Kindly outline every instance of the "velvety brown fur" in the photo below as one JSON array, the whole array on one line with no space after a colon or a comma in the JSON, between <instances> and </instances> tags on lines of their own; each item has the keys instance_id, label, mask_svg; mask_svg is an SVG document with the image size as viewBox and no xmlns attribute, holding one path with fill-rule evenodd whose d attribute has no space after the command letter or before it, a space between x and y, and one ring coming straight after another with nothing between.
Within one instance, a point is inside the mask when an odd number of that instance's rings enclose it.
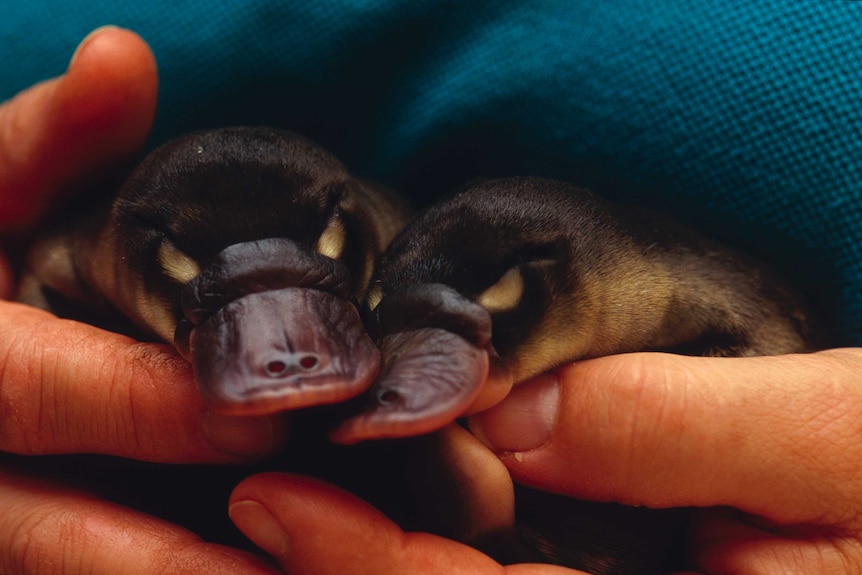
<instances>
[{"instance_id":1,"label":"velvety brown fur","mask_svg":"<svg viewBox=\"0 0 862 575\"><path fill-rule=\"evenodd\" d=\"M143 332L172 342L184 315L181 293L201 269L214 269L230 289L249 290L242 262L218 263L229 247L268 238L289 238L302 248L337 256L348 273L334 272L319 281L359 300L368 295L374 308L380 304L396 322L411 323L387 302L411 286L436 283L452 291L451 309L405 297L406 311L446 318L439 328L485 343L489 334L481 314L489 315L491 346L519 381L568 361L628 351L661 350L698 355L757 355L807 351L817 348L818 339L800 298L770 270L657 215L613 206L574 186L549 180L522 178L484 181L427 210L394 240L371 280L376 258L406 220L404 204L386 192L353 178L335 158L300 137L268 129L239 128L195 134L166 145L149 156L128 179L112 206L65 232L46 237L33 248L20 299L63 313L73 307L97 317L122 316ZM521 489L515 496L517 522L504 533L471 532L472 542L505 560L543 560L583 568L606 575L658 573L666 568L684 512L666 514L572 501ZM301 470L315 470L323 452L347 462L326 475L339 481L350 474L353 484L373 485L380 504L405 498L401 460L386 448L371 451L318 445L305 451L299 439ZM442 472L433 495L468 510L454 511L447 520L471 522L480 511L468 501L491 501L503 473L486 485L459 483L462 471ZM213 482L224 470L210 470L194 482ZM196 303L185 309L186 316L211 313ZM377 473L360 479L372 469L366 463L376 452ZM420 443L406 443L416 453L432 453Z\"/></svg>"},{"instance_id":2,"label":"velvety brown fur","mask_svg":"<svg viewBox=\"0 0 862 575\"><path fill-rule=\"evenodd\" d=\"M377 256L406 221L410 210L390 192L353 177L336 158L315 144L295 134L268 128L232 128L191 134L164 145L148 155L125 182L109 209L61 234L47 238L33 248L29 259L28 274L19 300L50 306L43 294L59 295L95 310L115 309L151 334L171 342L178 317L181 282L165 273L160 260L160 247L166 242L203 268L228 246L257 239L287 237L312 250L331 219L339 219L347 239L341 259L351 272L352 294L363 297Z\"/></svg>"},{"instance_id":3,"label":"velvety brown fur","mask_svg":"<svg viewBox=\"0 0 862 575\"><path fill-rule=\"evenodd\" d=\"M589 192L566 183L532 177L483 181L422 212L398 235L384 255L372 285L373 307L389 317L411 310L424 310L409 329L454 325L436 299L453 290L468 300L458 305L466 310L471 302L490 301L491 345L512 374L515 384L566 362L624 352L664 351L707 356L752 356L814 351L823 339L801 297L769 268L654 213L608 204ZM436 499L431 521L442 534L467 540L503 560L554 562L602 575L639 575L663 573L682 566L678 562L687 514L685 510L660 511L577 501L514 487L515 522L504 523L511 503L504 495L497 498L502 523L489 524L487 516L457 502L447 507L448 498ZM426 463L418 477L436 477L428 492L457 492L460 500L488 501L484 493L511 493L504 476L479 471L490 464L482 457L463 464L472 448L464 441L449 441L447 433L431 444L430 457L450 471L434 474L439 465ZM413 392L406 379L401 395ZM461 325L454 330L460 334L472 333ZM423 304L414 294L429 294ZM449 468L452 461L459 461L459 469Z\"/></svg>"}]
</instances>

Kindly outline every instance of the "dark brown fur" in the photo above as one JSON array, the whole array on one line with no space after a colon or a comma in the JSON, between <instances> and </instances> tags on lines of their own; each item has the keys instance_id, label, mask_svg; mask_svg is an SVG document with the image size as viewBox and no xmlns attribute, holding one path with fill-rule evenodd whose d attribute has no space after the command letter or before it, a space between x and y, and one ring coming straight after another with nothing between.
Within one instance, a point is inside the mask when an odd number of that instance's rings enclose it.
<instances>
[{"instance_id":1,"label":"dark brown fur","mask_svg":"<svg viewBox=\"0 0 862 575\"><path fill-rule=\"evenodd\" d=\"M400 311L387 303L409 299L408 309L423 309L422 303L400 295L453 290L477 303L492 287L514 275L522 279L501 291L514 293L513 305L502 310L490 309L492 345L512 374L516 384L566 362L624 352L663 351L706 356L753 356L815 351L822 343L817 321L798 294L773 270L654 213L608 204L587 191L562 182L533 178L514 178L481 182L421 213L399 234L383 257L372 287L373 306L397 317ZM686 510L659 511L577 501L515 487L516 524L492 526L495 532L475 534L475 511L455 503L449 509L439 497L431 521L445 535L465 538L505 561L549 561L603 575L646 575L683 567L678 562L686 519ZM460 498L480 500L483 492L506 492L499 479L482 482L481 461L436 476L429 492L474 490ZM442 439L428 452L435 461L455 461L462 446ZM432 476L434 464L425 464L419 476ZM436 313L425 313L437 323Z\"/></svg>"},{"instance_id":2,"label":"dark brown fur","mask_svg":"<svg viewBox=\"0 0 862 575\"><path fill-rule=\"evenodd\" d=\"M342 260L352 274L352 293L359 298L364 294L374 260L408 218L407 206L390 192L352 177L338 160L312 142L291 133L267 128L231 128L192 134L162 146L148 156L127 179L110 207L97 211L97 215L61 233L47 237L33 247L19 299L35 305L55 307L58 299L102 312L118 311L146 332L170 341L179 312L180 282L164 273L159 259L159 247L166 241L203 268L230 244L274 237L290 238L311 249L332 218L339 218L348 236Z\"/></svg>"},{"instance_id":3,"label":"dark brown fur","mask_svg":"<svg viewBox=\"0 0 862 575\"><path fill-rule=\"evenodd\" d=\"M549 180L523 178L484 182L427 211L391 245L374 283L385 297L407 285L437 281L474 300L515 266L523 276L524 292L516 307L493 315L492 343L519 381L566 361L628 351L663 350L699 355L761 355L814 350L818 341L800 298L769 270L656 215L610 206L582 189ZM157 255L165 240L203 267L228 245L252 239L285 236L311 247L333 217L342 217L348 237L344 260L352 272L352 294L362 298L368 289L369 256L383 249L405 218L406 210L395 198L350 176L334 158L297 136L265 129L235 129L191 135L152 154L129 178L113 207L71 231L42 240L31 253L30 273L23 285L21 299L62 311L57 302L104 315L118 312L144 331L170 340L178 317L181 282L165 275ZM519 508L518 546L499 546L500 539L482 542L489 550L502 549L500 559L543 560L587 568L605 575L660 572L674 529L656 530L677 521L631 509L557 500L525 490L515 498ZM390 487L403 499L400 465L385 447L378 474L365 479L384 500ZM367 447L355 451L333 448L336 457L363 463L368 459ZM316 449L301 454L314 470L320 457ZM333 475L337 479L356 468L347 463ZM223 473L207 470L196 483ZM584 534L596 534L600 525L605 530L591 543ZM287 199L284 189L296 192Z\"/></svg>"}]
</instances>

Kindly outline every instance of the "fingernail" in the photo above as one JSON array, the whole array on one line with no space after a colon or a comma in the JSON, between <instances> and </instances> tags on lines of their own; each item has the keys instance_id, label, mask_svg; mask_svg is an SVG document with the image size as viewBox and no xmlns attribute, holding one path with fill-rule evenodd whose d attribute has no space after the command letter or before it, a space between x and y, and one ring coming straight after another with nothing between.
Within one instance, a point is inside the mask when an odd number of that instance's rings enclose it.
<instances>
[{"instance_id":1,"label":"fingernail","mask_svg":"<svg viewBox=\"0 0 862 575\"><path fill-rule=\"evenodd\" d=\"M71 68L84 49L93 39L104 31L110 29L117 29L117 26L111 25L106 25L95 29L88 34L79 44L72 56L68 67Z\"/></svg>"},{"instance_id":2,"label":"fingernail","mask_svg":"<svg viewBox=\"0 0 862 575\"><path fill-rule=\"evenodd\" d=\"M516 385L505 399L494 407L471 418L470 427L474 434L491 449L498 452L523 452L539 448L549 440L557 419L560 396L560 384L556 374L551 373L538 376L527 382Z\"/></svg>"},{"instance_id":3,"label":"fingernail","mask_svg":"<svg viewBox=\"0 0 862 575\"><path fill-rule=\"evenodd\" d=\"M259 547L275 558L282 557L287 554L290 542L289 537L282 524L259 502L251 500L241 500L230 505L228 512L231 519L240 530Z\"/></svg>"},{"instance_id":4,"label":"fingernail","mask_svg":"<svg viewBox=\"0 0 862 575\"><path fill-rule=\"evenodd\" d=\"M229 416L210 411L203 414L201 429L204 437L209 444L217 450L227 454L241 456L247 458L258 458L272 453L275 447L275 432L272 419L263 417L251 417Z\"/></svg>"}]
</instances>

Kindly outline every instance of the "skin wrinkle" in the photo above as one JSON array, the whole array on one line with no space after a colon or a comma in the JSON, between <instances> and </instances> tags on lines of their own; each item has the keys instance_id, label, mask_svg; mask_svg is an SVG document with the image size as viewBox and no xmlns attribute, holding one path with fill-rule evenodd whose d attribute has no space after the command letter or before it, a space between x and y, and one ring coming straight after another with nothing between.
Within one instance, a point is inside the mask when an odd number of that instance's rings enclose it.
<instances>
[{"instance_id":1,"label":"skin wrinkle","mask_svg":"<svg viewBox=\"0 0 862 575\"><path fill-rule=\"evenodd\" d=\"M795 392L776 385L770 392L770 401L752 403L746 389L715 407L717 411L705 415L723 423L722 432L725 436L721 442L727 446L724 457L739 457L749 461L747 478L741 478L735 482L740 487L728 491L724 503L745 509L754 514L769 518L780 524L807 523L815 519L800 510L798 516L777 516L769 510L781 509L787 493L783 491L765 491L760 504L756 506L746 505L735 499L732 493L739 493L739 489L747 484L765 485L770 482L770 476L777 470L783 473L794 473L794 469L810 469L809 465L788 469L787 458L808 458L805 442L813 439L809 430L801 429L790 433L786 431L774 434L765 433L766 428L788 430L788 423L796 424L800 414L795 412L788 417L784 412L774 410L774 406L790 402L786 396ZM806 481L805 476L809 472L804 472L794 481L811 492L808 496L811 501L816 501L828 491L813 483ZM747 412L750 416L740 423L735 416L737 412ZM751 413L754 407L762 404L760 412ZM771 443L772 447L764 447L763 442ZM753 428L749 422L757 422ZM761 461L755 465L755 458Z\"/></svg>"},{"instance_id":2,"label":"skin wrinkle","mask_svg":"<svg viewBox=\"0 0 862 575\"><path fill-rule=\"evenodd\" d=\"M80 500L72 502L75 510L61 528L59 534L67 552L66 565L70 556L76 558L82 566L95 565L99 557L110 556L116 548L134 548L149 547L156 541L157 546L149 550L146 557L148 561L156 561L154 567L165 565L165 573L171 572L167 567L177 562L171 555L182 551L182 537L173 529L165 533L162 523L145 516L136 516L132 524L128 518L118 515L81 513ZM151 570L149 562L146 566L135 565L144 572L160 572ZM43 539L50 542L51 538Z\"/></svg>"},{"instance_id":3,"label":"skin wrinkle","mask_svg":"<svg viewBox=\"0 0 862 575\"><path fill-rule=\"evenodd\" d=\"M16 525L10 546L12 558L20 558L20 568L23 573L62 573L68 559L67 542L70 528L74 528L75 518L69 511L54 503L42 503L29 500L26 513L14 513L9 516L19 516L25 519ZM42 542L46 540L52 541L51 548L46 548ZM54 558L61 557L59 572L54 568L58 567ZM57 547L64 549L62 553L56 553ZM49 568L47 572L43 568Z\"/></svg>"},{"instance_id":4,"label":"skin wrinkle","mask_svg":"<svg viewBox=\"0 0 862 575\"><path fill-rule=\"evenodd\" d=\"M645 386L658 387L665 390L655 395L660 399L659 407L649 411L656 414L654 420L646 420L638 419L634 433L634 437L656 437L657 433L646 428L662 429L664 437L674 437L680 440L676 443L683 444L687 431L686 421L691 411L688 407L688 397L692 390L688 385L672 394L669 389L669 383L665 377L658 381L642 360L638 365L639 371L639 391L638 402ZM684 467L692 463L688 460L696 458L698 454L689 453L666 466L661 472L665 475L675 474L678 467ZM632 413L640 414L642 410L634 409ZM658 374L665 375L665 370L658 370ZM652 477L659 477L659 472L655 471ZM670 402L678 403L683 406L670 405ZM631 459L639 459L633 453ZM636 470L632 469L633 477ZM675 453L682 453L675 449Z\"/></svg>"},{"instance_id":5,"label":"skin wrinkle","mask_svg":"<svg viewBox=\"0 0 862 575\"><path fill-rule=\"evenodd\" d=\"M103 375L101 379L112 381L115 392L111 393L112 403L119 407L110 409L112 413L122 413L127 417L123 421L114 421L118 444L122 441L129 442L132 452L153 454L158 453L159 446L155 441L155 436L140 420L141 412L135 406L135 397L150 395L158 380L155 374L159 372L159 367L168 363L165 353L155 344L134 344L122 348L108 365L114 366L113 373ZM157 421L170 415L158 413ZM161 382L162 385L173 385L173 383Z\"/></svg>"},{"instance_id":6,"label":"skin wrinkle","mask_svg":"<svg viewBox=\"0 0 862 575\"><path fill-rule=\"evenodd\" d=\"M680 410L683 420L677 428L677 432L675 438L679 444L683 444L688 433L690 432L689 427L685 422L686 417L692 410L696 409L697 401L690 401L691 394L696 392L696 388L692 386L696 384L696 378L689 371L684 379L685 383L685 393L682 393L680 399L682 406ZM666 380L662 382L664 388L669 389L670 383ZM680 464L687 465L684 461ZM660 373L664 374L666 372L662 371Z\"/></svg>"},{"instance_id":7,"label":"skin wrinkle","mask_svg":"<svg viewBox=\"0 0 862 575\"><path fill-rule=\"evenodd\" d=\"M140 344L120 338L101 339L101 333L75 324L74 329L64 330L61 321L43 312L27 310L18 310L30 325L26 330L1 328L3 369L0 387L0 447L7 451L31 454L61 452L80 441L89 449L104 449L105 440L116 445L111 451L157 455L161 446L151 441L150 421L176 426L170 413L152 413L147 411L156 383L168 385L167 392L187 396L191 379L190 368L160 344ZM111 382L114 386L95 396L86 388L66 384L82 378ZM101 421L102 429L90 429L93 411L118 414ZM61 334L45 342L35 340L27 335L40 332ZM46 381L52 384L34 388L34 381ZM176 375L165 382L166 373ZM37 360L24 363L22 358ZM99 406L92 405L98 399Z\"/></svg>"},{"instance_id":8,"label":"skin wrinkle","mask_svg":"<svg viewBox=\"0 0 862 575\"><path fill-rule=\"evenodd\" d=\"M823 497L832 498L834 492L830 486L808 480L811 475L811 469L823 468L823 464L814 460L820 448L816 447L811 453L807 446L812 440L818 446L822 446L823 436L815 432L813 438L803 424L795 430L772 434L759 433L755 441L772 443L773 447L764 449L763 445L750 447L754 452L761 454L762 461L758 468L759 474L750 480L756 484L767 485L776 469L788 475L788 479L802 488L796 496L797 502L804 498L811 502L807 509L798 508L795 514L777 516L774 511L784 508L783 501L788 495L783 489L774 493L764 492L764 498L758 507L748 506L748 511L780 524L812 524L832 525L832 520L810 514L815 509L820 509ZM788 430L788 423L798 425L800 413L795 413L788 416L771 410L760 414L759 429L777 429ZM785 392L779 390L779 395L772 401L767 403L774 405L781 402L781 397ZM797 461L798 465L788 466L787 460ZM770 495L775 497L774 501L769 500ZM824 462L828 468L831 463ZM778 420L773 423L769 420Z\"/></svg>"},{"instance_id":9,"label":"skin wrinkle","mask_svg":"<svg viewBox=\"0 0 862 575\"><path fill-rule=\"evenodd\" d=\"M626 470L623 475L631 478L634 471L629 463L636 459L635 455L638 449L636 430L637 428L640 410L627 409L627 405L632 401L628 394L634 389L635 403L642 395L645 383L642 371L639 363L630 367L631 372L608 374L608 381L614 382L614 388L618 388L620 382L625 382L624 393L617 394L612 392L613 400L606 402L610 410L603 425L618 430L625 430L626 441L619 453L627 455L619 458L617 461L626 465ZM589 382L584 385L588 389L603 389ZM602 393L609 393L608 389L604 389ZM621 416L626 417L625 421L621 420ZM593 375L592 370L587 373ZM613 409L616 404L619 408ZM590 399L589 403L594 403Z\"/></svg>"},{"instance_id":10,"label":"skin wrinkle","mask_svg":"<svg viewBox=\"0 0 862 575\"><path fill-rule=\"evenodd\" d=\"M637 454L651 451L653 446L643 443L639 438L655 436L652 432L644 434L643 429L660 427L666 430L664 436L669 432L679 436L684 429L681 421L673 422L665 415L677 413L673 409L667 408L666 403L671 394L654 392L656 386L666 384L655 380L655 373L661 373L661 370L652 370L641 356L633 356L630 362L618 364L619 369L612 373L605 374L607 381L613 382L612 387L605 386L605 392L614 398L607 405L619 405L613 413L609 413L607 425L612 429L625 430L614 433L626 433L626 447L621 451L629 455L618 459L619 463L627 467L617 476L626 477L630 481L638 481L643 472L638 467L644 459ZM630 485L622 484L615 489L614 497L621 497L623 493L630 491ZM658 408L646 402L654 402L658 398L661 404ZM627 416L627 421L620 421L621 415ZM667 473L673 473L672 466L668 466ZM657 475L651 471L650 476Z\"/></svg>"},{"instance_id":11,"label":"skin wrinkle","mask_svg":"<svg viewBox=\"0 0 862 575\"><path fill-rule=\"evenodd\" d=\"M44 362L46 369L40 381L53 382L53 385L42 385L43 389L52 393L50 400L45 402L52 405L51 413L56 414L48 426L52 435L51 443L57 446L66 445L88 445L91 439L90 418L85 415L80 418L75 411L92 411L103 414L104 409L93 409L91 397L79 399L75 395L88 393L86 389L66 384L67 382L82 381L88 373L92 373L92 367L85 365L86 360L96 356L99 362L96 371L96 380L102 382L111 381L109 393L113 393L114 380L105 378L105 371L110 368L111 353L93 353L91 339L80 334L75 339L64 341L61 348L55 348L44 351L50 360ZM89 349L85 358L77 351L82 349ZM103 425L108 426L111 420L104 420ZM101 393L92 397L104 397Z\"/></svg>"},{"instance_id":12,"label":"skin wrinkle","mask_svg":"<svg viewBox=\"0 0 862 575\"><path fill-rule=\"evenodd\" d=\"M774 573L776 565L793 566L793 570L787 569L787 573L805 572L841 575L849 573L859 573L855 566L859 564L852 557L852 553L848 548L847 541L839 541L825 536L822 540L809 541L801 545L796 540L788 539L777 545L768 546L761 550L756 548L753 552L764 556L760 561L763 567L760 571L750 571L754 573ZM741 564L748 564L748 558ZM852 544L858 545L858 541Z\"/></svg>"},{"instance_id":13,"label":"skin wrinkle","mask_svg":"<svg viewBox=\"0 0 862 575\"><path fill-rule=\"evenodd\" d=\"M26 558L32 553L31 548L35 541L30 535L26 522L21 522L14 526L12 530L9 534L9 544L4 546L4 550L8 548L8 556L4 557L0 564L3 568L3 572L18 573L26 572L24 567L27 563Z\"/></svg>"},{"instance_id":14,"label":"skin wrinkle","mask_svg":"<svg viewBox=\"0 0 862 575\"><path fill-rule=\"evenodd\" d=\"M59 369L58 355L44 348L40 358L40 373L33 381L43 381L39 413L40 429L47 430L49 438L48 443L56 445L59 439L72 443L78 443L81 438L80 431L72 425L75 420L70 410L74 404L68 396L68 390L62 382L70 375ZM78 379L75 368L72 372L72 377Z\"/></svg>"},{"instance_id":15,"label":"skin wrinkle","mask_svg":"<svg viewBox=\"0 0 862 575\"><path fill-rule=\"evenodd\" d=\"M635 463L638 459L636 452L640 447L636 438L642 437L640 430L643 420L641 409L636 408L631 410L622 409L621 413L631 413L632 421L631 419L627 452L629 457L624 461L631 463ZM646 370L643 362L638 362L636 372L628 375L631 377L631 384L634 390L634 402L636 406L641 406L646 387L654 385L650 379L649 371ZM630 465L626 476L631 477L635 477L638 470ZM660 424L659 420L656 424Z\"/></svg>"},{"instance_id":16,"label":"skin wrinkle","mask_svg":"<svg viewBox=\"0 0 862 575\"><path fill-rule=\"evenodd\" d=\"M25 415L33 412L28 407L22 405L24 399L21 394L16 392L12 387L19 387L18 381L3 373L1 394L2 392L2 410L0 422L0 440L4 449L9 451L16 452L24 451L29 452L33 446L38 445L37 438L29 438L23 430L38 428L38 424L34 426L30 421L24 419ZM6 362L7 366L14 361L10 358L15 355L14 351L18 344L14 340L9 347L9 358ZM41 395L33 394L28 400L41 402ZM36 414L36 421L41 421L41 409L37 409Z\"/></svg>"},{"instance_id":17,"label":"skin wrinkle","mask_svg":"<svg viewBox=\"0 0 862 575\"><path fill-rule=\"evenodd\" d=\"M80 514L70 511L70 517L62 522L53 539L53 545L58 545L62 548L63 562L64 567L73 564L78 564L78 572L84 573L88 572L87 566L97 563L94 559L101 555L99 547L108 548L134 545L134 538L124 537L125 532L115 526L113 521L107 521L98 516ZM49 537L33 537L41 541L52 541ZM111 533L109 537L105 537L107 533Z\"/></svg>"},{"instance_id":18,"label":"skin wrinkle","mask_svg":"<svg viewBox=\"0 0 862 575\"><path fill-rule=\"evenodd\" d=\"M210 562L202 558L198 551L201 546L207 547L207 553L213 554L219 553L219 549L214 546L196 540L183 543L178 540L163 543L163 551L149 554L154 562L150 567L150 572L154 575L173 575L178 572L187 573L209 573L211 569ZM241 567L237 561L237 568Z\"/></svg>"},{"instance_id":19,"label":"skin wrinkle","mask_svg":"<svg viewBox=\"0 0 862 575\"><path fill-rule=\"evenodd\" d=\"M830 370L823 370L820 381L811 382L819 391L805 404L803 412L796 411L787 415L776 412L764 414L764 417L775 417L781 420L776 424L787 430L790 424L795 425L797 429L773 438L784 458L790 455L804 464L796 468L806 470L828 469L830 473L822 475L829 481L814 482L806 481L803 476L798 479L809 492L807 496L812 502L822 502L825 498L835 501L830 507L833 516L801 517L802 521L822 525L836 525L854 531L859 528L859 516L847 503L853 501L855 487L861 484L858 462L862 457L856 438L862 436L862 429L853 414L854 408L846 405L845 398L852 395L845 392L845 387L840 382L842 376L833 374ZM778 389L777 403L783 395L796 393L791 389ZM847 455L841 459L830 458L828 454L835 453L840 449ZM839 430L848 430L847 436ZM811 503L817 508L823 504Z\"/></svg>"},{"instance_id":20,"label":"skin wrinkle","mask_svg":"<svg viewBox=\"0 0 862 575\"><path fill-rule=\"evenodd\" d=\"M127 361L129 365L129 384L124 383L117 386L126 392L122 400L129 405L125 411L130 419L124 423L124 428L120 431L127 437L131 437L136 453L158 453L159 446L155 441L156 434L152 434L139 420L139 413L135 406L135 396L144 395L156 385L154 374L159 371L159 366L170 362L164 358L167 354L160 350L156 353L151 353L157 344L135 344L131 348L127 348L117 364L122 365ZM160 413L157 419L161 419L165 414ZM170 383L163 383L167 385L173 385L173 378ZM184 375L188 374L188 367L186 369Z\"/></svg>"},{"instance_id":21,"label":"skin wrinkle","mask_svg":"<svg viewBox=\"0 0 862 575\"><path fill-rule=\"evenodd\" d=\"M7 341L7 345L0 347L0 442L7 438L10 431L14 429L20 429L23 427L9 424L16 421L19 412L19 408L12 399L9 387L15 384L10 375L11 369L10 365L13 360L14 355L13 350L17 347L18 343L15 339L7 340L4 333L2 338Z\"/></svg>"},{"instance_id":22,"label":"skin wrinkle","mask_svg":"<svg viewBox=\"0 0 862 575\"><path fill-rule=\"evenodd\" d=\"M689 397L700 392L689 384L695 380L687 372L677 378L668 378L666 370L658 369L643 355L639 354L634 377L637 393L634 399L636 403L635 407L627 410L635 415L631 456L629 460L635 466L644 460L635 451L650 452L659 446L637 443L638 438L672 437L677 439L677 444L683 446L691 444L685 439L697 428L688 422L693 417L702 417L693 406L702 405L701 402L690 402ZM702 450L674 449L674 461L662 458L662 468L650 470L648 474L653 482L659 484L664 483L664 478L673 476L681 469L700 465L699 461L703 454ZM637 467L632 467L627 476L637 480L639 473ZM664 505L659 497L652 504ZM670 389L671 379L675 383L675 389ZM652 406L643 407L646 402L653 402ZM649 414L649 418L641 417L644 412ZM662 445L671 445L668 440ZM704 438L705 443L710 438Z\"/></svg>"},{"instance_id":23,"label":"skin wrinkle","mask_svg":"<svg viewBox=\"0 0 862 575\"><path fill-rule=\"evenodd\" d=\"M103 502L98 513L91 508L98 500L83 492L67 490L22 476L0 478L7 486L3 498L11 498L13 509L4 519L16 529L15 538L3 546L11 552L8 563L15 563L12 573L64 574L165 573L234 573L251 564L239 559L228 549L202 542L197 536L157 519L134 512L127 512L113 504ZM115 548L137 549L136 559L119 567L111 557ZM40 503L39 490L61 490L51 504ZM27 513L14 513L16 505L26 509ZM222 568L217 570L212 568L213 561ZM234 565L236 569L223 568L228 563ZM2 529L0 533L9 533L9 529ZM270 571L261 567L261 573Z\"/></svg>"},{"instance_id":24,"label":"skin wrinkle","mask_svg":"<svg viewBox=\"0 0 862 575\"><path fill-rule=\"evenodd\" d=\"M77 565L77 571L84 573L88 570L86 566L94 563L93 558L97 553L99 543L95 543L89 535L88 523L89 517L73 517L61 524L57 539L63 551L63 570L68 570L68 565ZM105 544L104 540L101 544Z\"/></svg>"},{"instance_id":25,"label":"skin wrinkle","mask_svg":"<svg viewBox=\"0 0 862 575\"><path fill-rule=\"evenodd\" d=\"M38 385L38 382L43 382L44 372L46 367L44 361L44 350L36 349L32 352L21 357L31 357L30 366L38 366L38 371L32 374L28 368L27 382L37 382L38 389L32 396L37 403L33 419L38 423L33 427L28 426L23 429L36 429L36 435L32 437L23 436L26 453L39 454L44 452L45 441L43 440L44 430L48 429L53 433L52 425L46 425L46 420L50 424L50 408L46 409L46 405L52 403L46 395L54 388L49 385Z\"/></svg>"},{"instance_id":26,"label":"skin wrinkle","mask_svg":"<svg viewBox=\"0 0 862 575\"><path fill-rule=\"evenodd\" d=\"M110 381L110 387L108 395L110 405L109 412L116 415L106 421L106 425L111 427L104 436L112 438L112 443L119 445L125 442L131 445L125 448L136 453L151 453L155 451L152 440L145 442L144 440L148 435L145 430L142 430L137 418L137 411L134 405L134 386L138 384L139 378L135 377L135 369L131 373L131 382L124 381L128 376L123 375L124 371L118 367L123 364L115 362L106 362L101 367L99 375L99 381ZM116 414L121 414L124 418L117 418ZM143 446L147 442L147 447Z\"/></svg>"},{"instance_id":27,"label":"skin wrinkle","mask_svg":"<svg viewBox=\"0 0 862 575\"><path fill-rule=\"evenodd\" d=\"M61 385L43 385L34 390L34 382L47 381L58 381L59 374L57 359L60 355L55 349L46 348L43 342L27 337L30 333L42 331L41 327L55 318L42 312L29 313L30 328L25 334L13 329L4 334L5 345L9 358L6 362L8 371L3 374L3 386L4 406L8 411L8 421L4 416L2 438L10 451L37 454L49 451L45 436L49 436L52 443L57 439L59 430L63 429L62 420L55 417L66 413L66 398L55 396ZM21 365L22 357L33 360Z\"/></svg>"},{"instance_id":28,"label":"skin wrinkle","mask_svg":"<svg viewBox=\"0 0 862 575\"><path fill-rule=\"evenodd\" d=\"M857 537L846 537L841 541L834 542L834 547L843 561L843 569L842 573L851 573L855 570L859 571L859 565L862 564L862 543Z\"/></svg>"},{"instance_id":29,"label":"skin wrinkle","mask_svg":"<svg viewBox=\"0 0 862 575\"><path fill-rule=\"evenodd\" d=\"M154 384L154 378L150 368L154 361L153 354L145 355L145 351L140 348L146 345L146 349L152 350L152 346L145 344L134 344L131 349L126 347L124 355L115 365L123 365L127 361L131 369L128 372L129 383L117 383L117 387L124 392L117 403L126 403L128 408L113 411L128 414L128 420L121 423L120 433L131 438L133 445L133 451L139 453L158 453L158 446L155 440L155 434L151 434L139 420L139 413L135 406L135 397L141 393L140 388L152 388Z\"/></svg>"}]
</instances>

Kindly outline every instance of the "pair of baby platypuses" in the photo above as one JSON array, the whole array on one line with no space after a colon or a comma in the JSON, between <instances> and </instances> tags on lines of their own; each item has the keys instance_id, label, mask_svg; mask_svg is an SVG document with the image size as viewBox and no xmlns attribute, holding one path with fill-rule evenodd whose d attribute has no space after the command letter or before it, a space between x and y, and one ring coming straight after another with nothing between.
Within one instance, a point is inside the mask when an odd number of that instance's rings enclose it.
<instances>
[{"instance_id":1,"label":"pair of baby platypuses","mask_svg":"<svg viewBox=\"0 0 862 575\"><path fill-rule=\"evenodd\" d=\"M213 407L230 414L263 415L329 404L342 405L329 436L338 443L426 435L445 428L434 455L445 468L449 452L458 452L475 439L449 425L469 410L499 401L511 385L570 361L623 352L657 350L699 355L747 356L813 351L820 340L799 297L766 268L654 213L611 205L584 190L562 182L535 178L483 180L413 216L405 203L388 191L355 178L329 153L297 135L266 128L234 128L198 133L170 142L150 154L124 183L112 204L66 229L56 229L33 246L18 299L64 314L171 342L193 365L202 392ZM489 541L493 532L516 541L533 556L602 573L648 573L659 568L646 561L613 558L615 551L581 550L577 537L524 534L510 500L494 519L465 517L448 535L474 540L490 550L513 547ZM456 484L460 475L483 476L470 466L443 474ZM542 520L552 532L555 514L547 512Z\"/></svg>"}]
</instances>

